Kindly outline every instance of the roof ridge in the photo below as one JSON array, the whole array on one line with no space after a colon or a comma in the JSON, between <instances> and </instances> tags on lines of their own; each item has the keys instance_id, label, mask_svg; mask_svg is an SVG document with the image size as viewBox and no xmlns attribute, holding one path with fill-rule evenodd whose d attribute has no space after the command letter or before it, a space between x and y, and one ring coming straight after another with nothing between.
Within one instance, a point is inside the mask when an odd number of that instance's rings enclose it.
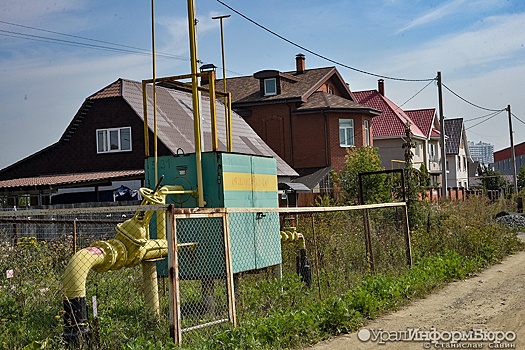
<instances>
[{"instance_id":1,"label":"roof ridge","mask_svg":"<svg viewBox=\"0 0 525 350\"><path fill-rule=\"evenodd\" d=\"M337 71L335 67L331 67L331 69L321 78L306 91L301 97L301 99L305 100L306 99L310 96L316 91L317 91L322 83L327 80L328 77L334 73L332 72Z\"/></svg>"}]
</instances>

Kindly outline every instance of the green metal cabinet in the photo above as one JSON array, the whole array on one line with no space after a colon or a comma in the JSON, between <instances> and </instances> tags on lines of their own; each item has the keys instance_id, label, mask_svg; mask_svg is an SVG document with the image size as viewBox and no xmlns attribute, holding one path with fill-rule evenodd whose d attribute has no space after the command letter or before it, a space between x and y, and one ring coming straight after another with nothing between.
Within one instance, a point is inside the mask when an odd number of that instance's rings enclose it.
<instances>
[{"instance_id":1,"label":"green metal cabinet","mask_svg":"<svg viewBox=\"0 0 525 350\"><path fill-rule=\"evenodd\" d=\"M203 190L206 207L215 208L248 208L252 207L263 208L274 208L278 206L276 165L275 158L233 153L215 152L204 152L202 156ZM263 212L259 213L243 213L229 213L229 225L233 272L235 273L263 268L281 263L281 245L278 213ZM198 278L202 276L219 274L223 270L224 252L222 248L222 230L217 218L209 219L189 219L180 220L181 226L177 228L179 242L200 242L193 250L187 249L181 250L180 265L181 278ZM158 176L164 175L163 185L179 185L189 190L197 190L197 178L195 154L158 157ZM197 197L190 195L173 195L167 197L167 203L184 208L193 208L198 206ZM146 187L154 188L156 184L153 158L148 158L145 165L146 173ZM206 223L190 220L211 220Z\"/></svg>"}]
</instances>

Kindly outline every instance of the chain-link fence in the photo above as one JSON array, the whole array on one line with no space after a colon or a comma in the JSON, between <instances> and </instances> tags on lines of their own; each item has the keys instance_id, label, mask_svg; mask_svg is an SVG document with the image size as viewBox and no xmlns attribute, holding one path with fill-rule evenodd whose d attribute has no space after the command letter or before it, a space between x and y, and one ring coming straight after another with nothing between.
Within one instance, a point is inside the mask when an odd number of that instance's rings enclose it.
<instances>
[{"instance_id":1,"label":"chain-link fence","mask_svg":"<svg viewBox=\"0 0 525 350\"><path fill-rule=\"evenodd\" d=\"M103 349L122 348L133 344L134 348L173 341L191 346L213 335L218 327L230 327L255 317L265 317L284 307L327 298L344 293L367 273L402 270L410 264L410 247L405 204L389 204L347 207L252 209L175 209L164 206L145 206L0 212L0 268L3 275L0 281L0 347L11 349L44 342L51 348L64 348L72 344Z\"/></svg>"}]
</instances>

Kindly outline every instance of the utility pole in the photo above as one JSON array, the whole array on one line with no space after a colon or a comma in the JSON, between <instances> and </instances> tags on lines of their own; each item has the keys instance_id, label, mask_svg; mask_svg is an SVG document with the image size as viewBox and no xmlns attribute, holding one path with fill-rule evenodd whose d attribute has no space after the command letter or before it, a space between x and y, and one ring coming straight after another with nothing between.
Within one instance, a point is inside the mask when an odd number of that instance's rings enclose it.
<instances>
[{"instance_id":1,"label":"utility pole","mask_svg":"<svg viewBox=\"0 0 525 350\"><path fill-rule=\"evenodd\" d=\"M438 97L438 103L440 122L440 139L441 157L442 179L442 198L447 198L447 179L446 160L445 137L445 131L444 118L443 105L442 82L441 72L439 70L437 73Z\"/></svg>"},{"instance_id":2,"label":"utility pole","mask_svg":"<svg viewBox=\"0 0 525 350\"><path fill-rule=\"evenodd\" d=\"M510 137L511 153L512 158L513 174L513 183L514 193L517 194L518 192L517 178L516 161L514 145L514 141L512 123L512 118L511 107L509 104L507 107L509 126Z\"/></svg>"}]
</instances>

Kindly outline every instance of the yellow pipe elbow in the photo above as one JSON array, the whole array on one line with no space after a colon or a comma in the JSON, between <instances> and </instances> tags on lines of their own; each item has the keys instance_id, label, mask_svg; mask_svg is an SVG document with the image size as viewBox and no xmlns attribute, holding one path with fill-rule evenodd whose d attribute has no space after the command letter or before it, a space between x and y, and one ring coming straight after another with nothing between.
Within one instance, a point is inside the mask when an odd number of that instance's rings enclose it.
<instances>
[{"instance_id":1,"label":"yellow pipe elbow","mask_svg":"<svg viewBox=\"0 0 525 350\"><path fill-rule=\"evenodd\" d=\"M69 299L84 297L86 296L86 281L88 273L92 268L104 263L106 256L104 250L99 247L88 247L77 252L70 260L65 270L63 282L63 289L65 296Z\"/></svg>"}]
</instances>

